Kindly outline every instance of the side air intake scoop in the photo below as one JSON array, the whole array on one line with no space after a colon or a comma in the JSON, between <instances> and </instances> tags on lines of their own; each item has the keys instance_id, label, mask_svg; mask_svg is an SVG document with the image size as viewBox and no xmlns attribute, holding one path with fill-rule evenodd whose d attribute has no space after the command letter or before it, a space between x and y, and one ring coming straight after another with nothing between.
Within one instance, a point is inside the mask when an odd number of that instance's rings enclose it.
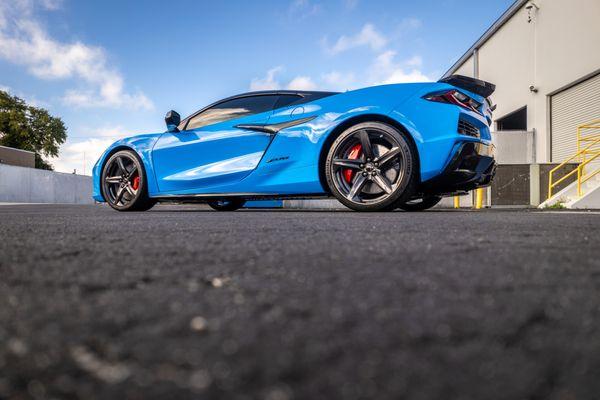
<instances>
[{"instance_id":1,"label":"side air intake scoop","mask_svg":"<svg viewBox=\"0 0 600 400\"><path fill-rule=\"evenodd\" d=\"M471 92L487 98L495 91L495 85L491 83L481 80L461 75L452 75L441 79L437 82L445 83L467 90Z\"/></svg>"}]
</instances>

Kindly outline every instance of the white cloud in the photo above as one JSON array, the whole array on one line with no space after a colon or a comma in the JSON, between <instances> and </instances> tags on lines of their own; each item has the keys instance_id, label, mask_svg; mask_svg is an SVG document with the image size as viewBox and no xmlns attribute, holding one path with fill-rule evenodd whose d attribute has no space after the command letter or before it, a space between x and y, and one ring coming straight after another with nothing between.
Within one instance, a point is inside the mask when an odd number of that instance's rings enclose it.
<instances>
[{"instance_id":1,"label":"white cloud","mask_svg":"<svg viewBox=\"0 0 600 400\"><path fill-rule=\"evenodd\" d=\"M60 152L58 157L49 159L49 162L54 166L56 171L72 173L75 169L78 174L85 174L90 175L92 171L92 167L107 147L118 139L127 136L126 130L120 126L106 126L97 128L84 128L68 139L66 143L61 146Z\"/></svg>"},{"instance_id":2,"label":"white cloud","mask_svg":"<svg viewBox=\"0 0 600 400\"><path fill-rule=\"evenodd\" d=\"M52 11L62 8L64 0L11 0L12 6L17 11L21 13L25 13L29 14L38 6L44 9Z\"/></svg>"},{"instance_id":3,"label":"white cloud","mask_svg":"<svg viewBox=\"0 0 600 400\"><path fill-rule=\"evenodd\" d=\"M262 78L255 78L251 80L250 89L253 91L266 90L279 89L280 85L276 78L276 75L284 70L283 66L278 66L273 68L268 71L266 76Z\"/></svg>"},{"instance_id":4,"label":"white cloud","mask_svg":"<svg viewBox=\"0 0 600 400\"><path fill-rule=\"evenodd\" d=\"M91 175L93 166L106 148L116 140L113 139L92 138L84 140L69 141L61 147L59 157L49 159L49 161L54 167L56 171L71 173L75 170L79 174Z\"/></svg>"},{"instance_id":5,"label":"white cloud","mask_svg":"<svg viewBox=\"0 0 600 400\"><path fill-rule=\"evenodd\" d=\"M342 35L332 46L328 46L327 39L323 39L323 43L327 52L332 55L338 54L354 48L365 46L369 47L373 50L379 50L387 44L388 40L382 33L378 32L372 24L368 23L363 26L360 32L352 36Z\"/></svg>"},{"instance_id":6,"label":"white cloud","mask_svg":"<svg viewBox=\"0 0 600 400\"><path fill-rule=\"evenodd\" d=\"M423 63L422 57L417 55L414 56L407 60L405 62L406 65L412 67L421 67Z\"/></svg>"},{"instance_id":7,"label":"white cloud","mask_svg":"<svg viewBox=\"0 0 600 400\"><path fill-rule=\"evenodd\" d=\"M106 126L94 128L86 128L82 129L80 133L91 138L112 138L115 140L127 136L128 134L125 128L120 125L114 126Z\"/></svg>"},{"instance_id":8,"label":"white cloud","mask_svg":"<svg viewBox=\"0 0 600 400\"><path fill-rule=\"evenodd\" d=\"M88 45L80 42L64 43L51 38L34 17L36 3L32 0L18 0L12 7L0 2L0 57L13 63L25 66L32 75L44 80L59 80L70 79L78 81L85 89L72 89L65 94L64 101L70 105L85 107L125 107L135 109L153 109L153 103L141 92L129 93L125 91L123 78L119 72L108 65L108 58L104 49L100 47ZM61 6L62 2L54 0L44 0L39 4L48 9L54 9Z\"/></svg>"},{"instance_id":9,"label":"white cloud","mask_svg":"<svg viewBox=\"0 0 600 400\"><path fill-rule=\"evenodd\" d=\"M270 69L264 77L251 79L250 90L271 90L283 88L294 90L328 90L341 91L352 90L362 87L396 83L429 82L431 78L420 70L423 63L421 56L417 55L403 61L396 61L396 51L388 50L378 55L364 73L358 74L362 79L357 78L356 72L334 70L321 75L317 80L307 75L298 75L285 85L281 84L278 75L285 69L281 65Z\"/></svg>"},{"instance_id":10,"label":"white cloud","mask_svg":"<svg viewBox=\"0 0 600 400\"><path fill-rule=\"evenodd\" d=\"M380 84L402 83L419 82L427 82L433 80L420 71L419 67L422 63L420 56L416 56L404 62L398 62L395 60L396 56L396 51L389 50L379 54L371 66L370 69L371 84L375 85Z\"/></svg>"},{"instance_id":11,"label":"white cloud","mask_svg":"<svg viewBox=\"0 0 600 400\"><path fill-rule=\"evenodd\" d=\"M253 78L250 84L250 90L254 91L267 90L275 90L284 87L288 89L299 90L313 90L317 88L317 86L311 78L307 76L298 76L294 78L286 85L282 85L277 77L277 75L284 71L284 66L278 66L268 70L266 75L261 78Z\"/></svg>"},{"instance_id":12,"label":"white cloud","mask_svg":"<svg viewBox=\"0 0 600 400\"><path fill-rule=\"evenodd\" d=\"M41 0L40 2L43 7L48 10L57 10L63 7L63 0Z\"/></svg>"},{"instance_id":13,"label":"white cloud","mask_svg":"<svg viewBox=\"0 0 600 400\"><path fill-rule=\"evenodd\" d=\"M306 76L297 76L288 83L287 89L294 90L316 90L317 86L310 77Z\"/></svg>"},{"instance_id":14,"label":"white cloud","mask_svg":"<svg viewBox=\"0 0 600 400\"><path fill-rule=\"evenodd\" d=\"M356 81L354 73L350 72L331 71L331 72L322 75L322 79L324 83L324 89L331 90L335 90L339 91L350 90L356 88Z\"/></svg>"}]
</instances>

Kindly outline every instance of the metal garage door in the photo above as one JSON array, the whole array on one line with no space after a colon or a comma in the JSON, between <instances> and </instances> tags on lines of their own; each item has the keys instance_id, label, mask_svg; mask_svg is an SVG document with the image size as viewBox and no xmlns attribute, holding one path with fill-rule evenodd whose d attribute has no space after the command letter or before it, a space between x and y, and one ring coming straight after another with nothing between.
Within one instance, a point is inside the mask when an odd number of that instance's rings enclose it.
<instances>
[{"instance_id":1,"label":"metal garage door","mask_svg":"<svg viewBox=\"0 0 600 400\"><path fill-rule=\"evenodd\" d=\"M552 162L561 162L567 159L575 153L576 149L577 126L600 118L600 74L552 96L551 102L552 146Z\"/></svg>"}]
</instances>

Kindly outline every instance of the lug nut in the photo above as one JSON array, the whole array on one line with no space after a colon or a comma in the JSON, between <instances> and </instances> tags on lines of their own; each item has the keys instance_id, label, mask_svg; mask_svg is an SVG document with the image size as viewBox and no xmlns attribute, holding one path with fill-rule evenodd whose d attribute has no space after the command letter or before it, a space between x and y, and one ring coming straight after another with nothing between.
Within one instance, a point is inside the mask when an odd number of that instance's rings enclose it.
<instances>
[{"instance_id":1,"label":"lug nut","mask_svg":"<svg viewBox=\"0 0 600 400\"><path fill-rule=\"evenodd\" d=\"M365 177L368 175L367 172L363 172L362 175Z\"/></svg>"}]
</instances>

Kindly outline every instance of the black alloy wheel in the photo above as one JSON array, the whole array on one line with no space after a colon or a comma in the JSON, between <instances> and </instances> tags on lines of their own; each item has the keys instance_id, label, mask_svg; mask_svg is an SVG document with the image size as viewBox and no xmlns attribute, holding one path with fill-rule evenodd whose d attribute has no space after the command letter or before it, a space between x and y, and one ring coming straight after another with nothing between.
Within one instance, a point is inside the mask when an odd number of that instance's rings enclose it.
<instances>
[{"instance_id":1,"label":"black alloy wheel","mask_svg":"<svg viewBox=\"0 0 600 400\"><path fill-rule=\"evenodd\" d=\"M148 193L145 173L141 162L133 151L123 150L117 152L110 157L105 164L102 172L101 181L101 185L103 197L111 207L119 211L144 211L150 209L156 202L148 197Z\"/></svg>"},{"instance_id":2,"label":"black alloy wheel","mask_svg":"<svg viewBox=\"0 0 600 400\"><path fill-rule=\"evenodd\" d=\"M328 185L333 195L342 203L352 209L359 211L383 211L392 210L409 199L414 189L416 173L416 156L411 144L402 132L389 125L377 122L366 122L351 127L345 131L335 140L331 146L326 160L325 173Z\"/></svg>"},{"instance_id":3,"label":"black alloy wheel","mask_svg":"<svg viewBox=\"0 0 600 400\"><path fill-rule=\"evenodd\" d=\"M217 211L234 211L238 209L243 207L246 201L242 199L221 199L223 200L209 201L208 204L210 207Z\"/></svg>"},{"instance_id":4,"label":"black alloy wheel","mask_svg":"<svg viewBox=\"0 0 600 400\"><path fill-rule=\"evenodd\" d=\"M399 208L405 211L423 211L431 208L438 204L441 201L442 197L436 196L427 196L420 199L415 199L400 205L399 204Z\"/></svg>"}]
</instances>

